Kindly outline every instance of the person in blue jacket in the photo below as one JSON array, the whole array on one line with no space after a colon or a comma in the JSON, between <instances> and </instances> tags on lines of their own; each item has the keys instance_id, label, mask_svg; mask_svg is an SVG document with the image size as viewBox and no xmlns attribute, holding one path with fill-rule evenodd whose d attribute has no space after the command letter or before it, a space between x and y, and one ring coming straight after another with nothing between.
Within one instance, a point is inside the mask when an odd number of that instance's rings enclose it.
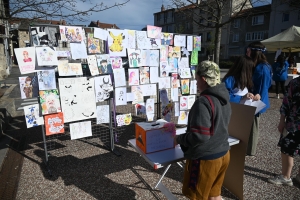
<instances>
[{"instance_id":1,"label":"person in blue jacket","mask_svg":"<svg viewBox=\"0 0 300 200\"><path fill-rule=\"evenodd\" d=\"M254 68L254 64L251 58L247 56L241 56L237 58L237 59L233 66L232 66L224 77L222 81L223 82L224 82L227 89L229 93L230 98L230 102L236 103L240 103L241 99L245 96L247 97L251 95L248 91L252 89L253 87L252 76L252 72Z\"/></svg>"},{"instance_id":2,"label":"person in blue jacket","mask_svg":"<svg viewBox=\"0 0 300 200\"><path fill-rule=\"evenodd\" d=\"M272 81L272 70L270 65L267 61L266 57L264 53L266 50L265 46L261 42L257 41L251 43L248 45L246 55L252 58L255 66L252 77L253 83L253 88L252 90L253 96L249 97L254 101L261 100L266 106L254 116L254 120L252 126L249 138L247 151L247 155L252 156L256 155L256 148L258 143L259 133L259 121L260 115L266 111L270 106L268 91L271 85Z\"/></svg>"},{"instance_id":3,"label":"person in blue jacket","mask_svg":"<svg viewBox=\"0 0 300 200\"><path fill-rule=\"evenodd\" d=\"M286 61L285 61L283 56L281 55L280 54L277 58L276 62L272 65L273 77L272 77L275 82L276 88L276 96L278 99L280 98L279 93L279 85L280 85L283 95L286 96L285 83L288 77L288 71L289 63Z\"/></svg>"}]
</instances>

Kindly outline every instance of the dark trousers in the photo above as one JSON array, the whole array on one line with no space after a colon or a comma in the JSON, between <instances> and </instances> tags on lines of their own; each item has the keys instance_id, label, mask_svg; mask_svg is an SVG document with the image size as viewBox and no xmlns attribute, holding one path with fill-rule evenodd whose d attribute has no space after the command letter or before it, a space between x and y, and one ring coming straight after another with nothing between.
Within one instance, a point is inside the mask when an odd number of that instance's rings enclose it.
<instances>
[{"instance_id":1,"label":"dark trousers","mask_svg":"<svg viewBox=\"0 0 300 200\"><path fill-rule=\"evenodd\" d=\"M285 97L286 92L285 87L285 81L275 81L276 89L276 94L279 94L279 84L280 86L283 94Z\"/></svg>"}]
</instances>

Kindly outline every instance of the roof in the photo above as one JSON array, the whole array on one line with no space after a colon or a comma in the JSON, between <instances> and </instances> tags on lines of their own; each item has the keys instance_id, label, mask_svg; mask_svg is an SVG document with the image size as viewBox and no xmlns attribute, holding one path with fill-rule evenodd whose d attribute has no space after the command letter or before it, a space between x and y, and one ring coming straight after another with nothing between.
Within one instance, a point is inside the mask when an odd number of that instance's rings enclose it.
<instances>
[{"instance_id":1,"label":"roof","mask_svg":"<svg viewBox=\"0 0 300 200\"><path fill-rule=\"evenodd\" d=\"M28 30L29 26L32 24L44 24L61 25L66 25L66 21L64 20L59 20L61 21L56 20L52 20L38 19L33 19L35 20L24 18L12 18L8 20L11 25L16 24L18 24L18 30Z\"/></svg>"},{"instance_id":2,"label":"roof","mask_svg":"<svg viewBox=\"0 0 300 200\"><path fill-rule=\"evenodd\" d=\"M246 17L250 15L255 15L264 13L268 13L271 12L271 6L270 4L268 5L261 6L257 7L253 7L248 9L245 9L231 16L234 18Z\"/></svg>"},{"instance_id":3,"label":"roof","mask_svg":"<svg viewBox=\"0 0 300 200\"><path fill-rule=\"evenodd\" d=\"M121 29L115 24L103 23L98 20L95 22L96 21L91 21L90 25L88 26L91 27L98 27L104 29L110 29L112 28L117 29Z\"/></svg>"}]
</instances>

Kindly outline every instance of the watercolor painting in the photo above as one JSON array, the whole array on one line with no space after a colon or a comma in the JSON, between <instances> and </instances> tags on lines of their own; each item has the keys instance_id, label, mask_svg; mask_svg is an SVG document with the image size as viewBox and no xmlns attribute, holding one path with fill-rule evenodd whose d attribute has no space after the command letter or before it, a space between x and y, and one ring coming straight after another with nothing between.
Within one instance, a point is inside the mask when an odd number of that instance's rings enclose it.
<instances>
[{"instance_id":1,"label":"watercolor painting","mask_svg":"<svg viewBox=\"0 0 300 200\"><path fill-rule=\"evenodd\" d=\"M127 91L126 87L118 87L120 88L115 88L115 102L116 106L121 105L127 105L127 94L126 96Z\"/></svg>"},{"instance_id":2,"label":"watercolor painting","mask_svg":"<svg viewBox=\"0 0 300 200\"><path fill-rule=\"evenodd\" d=\"M173 33L166 33L162 32L161 35L161 45L166 45L170 46L168 45L173 45Z\"/></svg>"},{"instance_id":3,"label":"watercolor painting","mask_svg":"<svg viewBox=\"0 0 300 200\"><path fill-rule=\"evenodd\" d=\"M83 41L83 37L84 33L82 27L70 26L59 26L60 31L61 41L77 42L81 43L79 42Z\"/></svg>"},{"instance_id":4,"label":"watercolor painting","mask_svg":"<svg viewBox=\"0 0 300 200\"><path fill-rule=\"evenodd\" d=\"M15 48L14 50L18 63L18 64L21 74L26 74L30 73L35 72L35 63L36 59L35 52L35 47L27 47L25 48Z\"/></svg>"},{"instance_id":5,"label":"watercolor painting","mask_svg":"<svg viewBox=\"0 0 300 200\"><path fill-rule=\"evenodd\" d=\"M131 93L132 93L134 97L134 101L133 99L132 104L134 104L143 103L144 101L143 94L141 86L131 86Z\"/></svg>"},{"instance_id":6,"label":"watercolor painting","mask_svg":"<svg viewBox=\"0 0 300 200\"><path fill-rule=\"evenodd\" d=\"M135 68L133 69L128 69L128 75L129 79L128 80L128 84L129 86L134 85L139 85L139 69L135 69Z\"/></svg>"},{"instance_id":7,"label":"watercolor painting","mask_svg":"<svg viewBox=\"0 0 300 200\"><path fill-rule=\"evenodd\" d=\"M127 49L128 53L129 68L130 67L138 67L142 66L141 63L141 52L140 50L132 49Z\"/></svg>"},{"instance_id":8,"label":"watercolor painting","mask_svg":"<svg viewBox=\"0 0 300 200\"><path fill-rule=\"evenodd\" d=\"M55 50L53 48L49 47L36 47L36 54L38 66L49 66L58 65L57 54Z\"/></svg>"},{"instance_id":9,"label":"watercolor painting","mask_svg":"<svg viewBox=\"0 0 300 200\"><path fill-rule=\"evenodd\" d=\"M135 30L127 30L128 32L128 48L131 49L136 49L136 39Z\"/></svg>"},{"instance_id":10,"label":"watercolor painting","mask_svg":"<svg viewBox=\"0 0 300 200\"><path fill-rule=\"evenodd\" d=\"M64 121L63 114L61 111L60 113L47 115L44 116L45 122L46 136L57 134L63 133L65 132L64 127Z\"/></svg>"},{"instance_id":11,"label":"watercolor painting","mask_svg":"<svg viewBox=\"0 0 300 200\"><path fill-rule=\"evenodd\" d=\"M97 121L96 123L98 124L109 123L110 121L109 105L101 105L97 106Z\"/></svg>"},{"instance_id":12,"label":"watercolor painting","mask_svg":"<svg viewBox=\"0 0 300 200\"><path fill-rule=\"evenodd\" d=\"M147 25L147 34L148 38L154 38L159 39L161 38L161 34L162 28L160 27L149 25Z\"/></svg>"},{"instance_id":13,"label":"watercolor painting","mask_svg":"<svg viewBox=\"0 0 300 200\"><path fill-rule=\"evenodd\" d=\"M19 77L19 81L21 96L22 99L38 97L39 93L39 87L38 80L37 76L27 76L23 77Z\"/></svg>"},{"instance_id":14,"label":"watercolor painting","mask_svg":"<svg viewBox=\"0 0 300 200\"><path fill-rule=\"evenodd\" d=\"M111 80L111 76L109 75L101 75L103 76L98 76L94 78L95 82L95 92L96 102L102 102L110 98L111 95L110 94L113 90L113 85Z\"/></svg>"},{"instance_id":15,"label":"watercolor painting","mask_svg":"<svg viewBox=\"0 0 300 200\"><path fill-rule=\"evenodd\" d=\"M97 64L97 60L95 55L88 55L88 60L87 58L89 69L90 71L92 76L100 75L99 74L99 70Z\"/></svg>"},{"instance_id":16,"label":"watercolor painting","mask_svg":"<svg viewBox=\"0 0 300 200\"><path fill-rule=\"evenodd\" d=\"M92 134L91 121L82 121L84 122L70 123L70 132L71 140L83 138L92 136Z\"/></svg>"},{"instance_id":17,"label":"watercolor painting","mask_svg":"<svg viewBox=\"0 0 300 200\"><path fill-rule=\"evenodd\" d=\"M126 56L126 49L128 46L128 31L124 30L110 29L108 29L108 42L109 54L112 56Z\"/></svg>"},{"instance_id":18,"label":"watercolor painting","mask_svg":"<svg viewBox=\"0 0 300 200\"><path fill-rule=\"evenodd\" d=\"M167 61L168 57L168 46L164 45L162 45L160 49L160 61L162 62L163 61Z\"/></svg>"},{"instance_id":19,"label":"watercolor painting","mask_svg":"<svg viewBox=\"0 0 300 200\"><path fill-rule=\"evenodd\" d=\"M141 67L139 68L140 76L140 84L149 84L150 82L150 74L149 67Z\"/></svg>"},{"instance_id":20,"label":"watercolor painting","mask_svg":"<svg viewBox=\"0 0 300 200\"><path fill-rule=\"evenodd\" d=\"M180 99L180 110L188 110L188 96L181 96Z\"/></svg>"},{"instance_id":21,"label":"watercolor painting","mask_svg":"<svg viewBox=\"0 0 300 200\"><path fill-rule=\"evenodd\" d=\"M201 51L201 36L194 36L193 50L197 51Z\"/></svg>"},{"instance_id":22,"label":"watercolor painting","mask_svg":"<svg viewBox=\"0 0 300 200\"><path fill-rule=\"evenodd\" d=\"M182 94L189 94L189 79L181 79L181 88L182 92L181 90Z\"/></svg>"},{"instance_id":23,"label":"watercolor painting","mask_svg":"<svg viewBox=\"0 0 300 200\"><path fill-rule=\"evenodd\" d=\"M61 112L61 108L60 101L59 93L57 89L53 89L55 90L49 90L39 91L40 101L41 106L42 110L42 114L44 115L48 114Z\"/></svg>"},{"instance_id":24,"label":"watercolor painting","mask_svg":"<svg viewBox=\"0 0 300 200\"><path fill-rule=\"evenodd\" d=\"M47 90L56 89L56 83L55 74L55 70L45 70L43 71L39 71L37 72L38 76L39 91L40 90Z\"/></svg>"},{"instance_id":25,"label":"watercolor painting","mask_svg":"<svg viewBox=\"0 0 300 200\"><path fill-rule=\"evenodd\" d=\"M186 36L182 35L175 35L174 38L174 46L186 47Z\"/></svg>"},{"instance_id":26,"label":"watercolor painting","mask_svg":"<svg viewBox=\"0 0 300 200\"><path fill-rule=\"evenodd\" d=\"M88 42L87 46L88 48L88 53L90 54L94 54L101 53L100 48L100 40L96 38L94 38L94 34L92 33L88 33L88 40L87 38Z\"/></svg>"},{"instance_id":27,"label":"watercolor painting","mask_svg":"<svg viewBox=\"0 0 300 200\"><path fill-rule=\"evenodd\" d=\"M24 111L24 114L27 127L28 128L34 127L37 126L42 125L44 124L44 120L42 116L41 118L39 115L39 104L35 104L26 106L23 107Z\"/></svg>"},{"instance_id":28,"label":"watercolor painting","mask_svg":"<svg viewBox=\"0 0 300 200\"><path fill-rule=\"evenodd\" d=\"M122 58L117 56L115 57L110 57L110 61L111 63L112 69L116 69L124 67L122 65Z\"/></svg>"},{"instance_id":29,"label":"watercolor painting","mask_svg":"<svg viewBox=\"0 0 300 200\"><path fill-rule=\"evenodd\" d=\"M131 124L132 118L131 113L127 114L119 115L116 116L117 126L120 126L127 125Z\"/></svg>"}]
</instances>

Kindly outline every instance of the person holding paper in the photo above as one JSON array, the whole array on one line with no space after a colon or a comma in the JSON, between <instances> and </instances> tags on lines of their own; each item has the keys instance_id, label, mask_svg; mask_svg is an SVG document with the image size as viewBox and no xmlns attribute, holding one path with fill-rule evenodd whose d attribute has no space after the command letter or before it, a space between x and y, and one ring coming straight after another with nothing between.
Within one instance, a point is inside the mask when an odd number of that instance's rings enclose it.
<instances>
[{"instance_id":1,"label":"person holding paper","mask_svg":"<svg viewBox=\"0 0 300 200\"><path fill-rule=\"evenodd\" d=\"M231 106L229 102L229 95L226 89L225 84L220 82L220 73L219 66L215 63L211 61L203 61L197 66L196 71L197 88L200 93L200 97L195 101L188 115L188 124L186 133L175 136L174 140L175 144L180 144L184 153L184 157L187 159L184 171L184 175L182 192L187 197L191 199L216 200L221 200L221 189L227 168L229 164L230 158L228 138L228 126L231 115Z\"/></svg>"},{"instance_id":2,"label":"person holding paper","mask_svg":"<svg viewBox=\"0 0 300 200\"><path fill-rule=\"evenodd\" d=\"M275 81L276 87L276 96L278 99L280 98L279 93L279 84L281 87L281 89L284 96L286 95L285 84L286 79L287 81L288 75L288 69L289 63L286 61L284 59L282 55L279 55L277 58L276 62L272 65L273 77L271 78Z\"/></svg>"},{"instance_id":3,"label":"person holding paper","mask_svg":"<svg viewBox=\"0 0 300 200\"><path fill-rule=\"evenodd\" d=\"M300 77L298 77L292 80L291 80L288 86L288 91L287 96L284 96L280 110L280 115L281 113L280 120L278 126L278 130L282 135L278 144L281 148L281 161L282 165L281 174L274 177L268 179L269 182L278 185L287 185L292 186L293 184L291 177L291 174L294 163L294 156L300 155L300 117L299 119L300 113ZM299 171L294 180L300 184L300 166ZM286 135L283 135L285 131L286 128Z\"/></svg>"},{"instance_id":4,"label":"person holding paper","mask_svg":"<svg viewBox=\"0 0 300 200\"><path fill-rule=\"evenodd\" d=\"M227 89L229 93L230 98L230 102L239 103L243 97L248 97L253 96L249 93L248 95L248 90L251 90L253 86L252 77L252 73L254 66L254 64L251 58L246 56L240 56L236 61L233 67L231 67L223 79L222 82L224 82Z\"/></svg>"},{"instance_id":5,"label":"person holding paper","mask_svg":"<svg viewBox=\"0 0 300 200\"><path fill-rule=\"evenodd\" d=\"M250 43L247 49L246 55L250 57L253 61L255 66L252 78L253 82L253 87L252 92L254 96L249 96L253 101L261 100L266 106L262 109L255 115L248 143L247 154L249 156L254 156L256 153L256 148L258 143L259 131L259 121L260 115L266 111L270 106L269 98L268 93L269 88L271 87L272 79L271 80L272 74L271 67L267 61L266 57L263 52L267 51L265 47L260 41Z\"/></svg>"}]
</instances>

